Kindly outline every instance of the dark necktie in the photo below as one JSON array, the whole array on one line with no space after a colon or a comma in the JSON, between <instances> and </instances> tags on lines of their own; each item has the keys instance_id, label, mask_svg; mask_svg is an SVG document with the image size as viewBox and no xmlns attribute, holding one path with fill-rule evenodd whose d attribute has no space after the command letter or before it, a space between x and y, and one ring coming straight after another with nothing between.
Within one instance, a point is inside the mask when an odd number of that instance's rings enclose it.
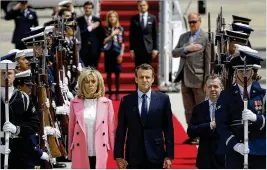
<instances>
[{"instance_id":1,"label":"dark necktie","mask_svg":"<svg viewBox=\"0 0 267 170\"><path fill-rule=\"evenodd\" d=\"M142 14L141 17L141 26L143 30L145 27L144 18L144 14Z\"/></svg>"},{"instance_id":2,"label":"dark necktie","mask_svg":"<svg viewBox=\"0 0 267 170\"><path fill-rule=\"evenodd\" d=\"M211 104L212 108L212 121L216 120L215 119L215 115L216 103L213 103Z\"/></svg>"},{"instance_id":3,"label":"dark necktie","mask_svg":"<svg viewBox=\"0 0 267 170\"><path fill-rule=\"evenodd\" d=\"M142 100L141 115L141 119L143 123L144 124L146 120L147 116L147 96L148 95L144 94L142 96Z\"/></svg>"}]
</instances>

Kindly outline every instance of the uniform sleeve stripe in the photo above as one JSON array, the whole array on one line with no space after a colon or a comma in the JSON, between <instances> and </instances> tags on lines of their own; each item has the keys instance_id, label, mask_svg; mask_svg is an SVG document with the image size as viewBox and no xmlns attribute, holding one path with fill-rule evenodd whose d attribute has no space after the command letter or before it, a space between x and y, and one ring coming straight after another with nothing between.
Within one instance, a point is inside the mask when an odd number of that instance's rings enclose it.
<instances>
[{"instance_id":1,"label":"uniform sleeve stripe","mask_svg":"<svg viewBox=\"0 0 267 170\"><path fill-rule=\"evenodd\" d=\"M235 135L231 135L227 140L226 142L226 146L227 146L229 142L234 136Z\"/></svg>"},{"instance_id":2,"label":"uniform sleeve stripe","mask_svg":"<svg viewBox=\"0 0 267 170\"><path fill-rule=\"evenodd\" d=\"M265 117L262 115L261 115L263 119L263 123L260 129L261 130L264 128L265 124Z\"/></svg>"}]
</instances>

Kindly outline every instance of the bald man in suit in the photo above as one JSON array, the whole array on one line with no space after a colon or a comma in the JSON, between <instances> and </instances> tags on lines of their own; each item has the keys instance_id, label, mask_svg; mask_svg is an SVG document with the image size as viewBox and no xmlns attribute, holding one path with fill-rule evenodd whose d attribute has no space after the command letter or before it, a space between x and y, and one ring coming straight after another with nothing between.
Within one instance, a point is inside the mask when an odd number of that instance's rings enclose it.
<instances>
[{"instance_id":1,"label":"bald man in suit","mask_svg":"<svg viewBox=\"0 0 267 170\"><path fill-rule=\"evenodd\" d=\"M200 28L201 22L201 18L199 14L193 12L188 15L188 23L191 30L181 35L178 44L172 52L174 58L180 57L181 58L177 76L176 79L177 82L181 81L182 87L182 94L185 111L185 116L188 125L190 123L193 107L198 104L203 102L205 99L205 94L203 90L204 82L205 78L210 72L210 60L211 56L210 51L210 44L208 39L208 35L202 30ZM189 139L183 143L189 144L196 143L192 139Z\"/></svg>"}]
</instances>

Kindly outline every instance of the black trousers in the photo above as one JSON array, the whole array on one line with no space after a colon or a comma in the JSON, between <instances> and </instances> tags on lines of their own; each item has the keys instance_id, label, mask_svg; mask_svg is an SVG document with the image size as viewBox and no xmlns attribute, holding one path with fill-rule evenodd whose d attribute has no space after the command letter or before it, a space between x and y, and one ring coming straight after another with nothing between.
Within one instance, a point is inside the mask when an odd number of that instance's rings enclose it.
<instances>
[{"instance_id":1,"label":"black trousers","mask_svg":"<svg viewBox=\"0 0 267 170\"><path fill-rule=\"evenodd\" d=\"M89 156L90 169L96 169L96 156Z\"/></svg>"},{"instance_id":2,"label":"black trousers","mask_svg":"<svg viewBox=\"0 0 267 170\"><path fill-rule=\"evenodd\" d=\"M83 62L85 67L92 67L96 69L98 69L98 65L100 57L101 52L92 51L97 49L93 49L92 46L88 46L87 49L88 47L87 51L88 49L87 53L80 53L80 57L82 61Z\"/></svg>"},{"instance_id":3,"label":"black trousers","mask_svg":"<svg viewBox=\"0 0 267 170\"><path fill-rule=\"evenodd\" d=\"M142 158L142 162L140 163L136 163L128 162L128 163L127 169L163 169L163 165L164 161L163 159L161 162L154 163L149 160L145 150L145 148L139 148L145 152L142 153L144 154L139 156Z\"/></svg>"},{"instance_id":4,"label":"black trousers","mask_svg":"<svg viewBox=\"0 0 267 170\"><path fill-rule=\"evenodd\" d=\"M134 51L135 53L135 67L139 66L140 65L145 63L151 65L152 63L152 53L148 53L145 49L144 51Z\"/></svg>"}]
</instances>

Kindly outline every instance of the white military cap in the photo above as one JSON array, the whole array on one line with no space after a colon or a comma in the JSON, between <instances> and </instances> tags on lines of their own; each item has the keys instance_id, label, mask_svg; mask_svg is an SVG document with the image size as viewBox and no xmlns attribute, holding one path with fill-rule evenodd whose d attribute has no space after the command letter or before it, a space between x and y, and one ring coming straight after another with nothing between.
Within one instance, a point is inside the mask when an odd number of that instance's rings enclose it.
<instances>
[{"instance_id":1,"label":"white military cap","mask_svg":"<svg viewBox=\"0 0 267 170\"><path fill-rule=\"evenodd\" d=\"M71 0L64 0L60 2L59 1L58 6L63 6L69 3L73 3L72 2Z\"/></svg>"},{"instance_id":2,"label":"white military cap","mask_svg":"<svg viewBox=\"0 0 267 170\"><path fill-rule=\"evenodd\" d=\"M23 50L25 54L25 57L29 57L33 56L33 49L25 49Z\"/></svg>"},{"instance_id":3,"label":"white military cap","mask_svg":"<svg viewBox=\"0 0 267 170\"><path fill-rule=\"evenodd\" d=\"M10 54L16 52L15 58L17 58L21 56L25 56L25 54L24 50L14 49L11 50L7 53Z\"/></svg>"},{"instance_id":4,"label":"white military cap","mask_svg":"<svg viewBox=\"0 0 267 170\"><path fill-rule=\"evenodd\" d=\"M15 78L20 78L27 77L31 76L31 71L29 68L28 70L21 72L17 73L15 76Z\"/></svg>"},{"instance_id":5,"label":"white military cap","mask_svg":"<svg viewBox=\"0 0 267 170\"><path fill-rule=\"evenodd\" d=\"M32 31L37 30L43 28L43 26L38 26L36 27L31 27L30 30Z\"/></svg>"},{"instance_id":6,"label":"white military cap","mask_svg":"<svg viewBox=\"0 0 267 170\"><path fill-rule=\"evenodd\" d=\"M1 61L0 62L0 68L1 70L5 70L7 65L8 65L8 69L13 70L16 68L17 62L13 62L9 60L3 60Z\"/></svg>"}]
</instances>

